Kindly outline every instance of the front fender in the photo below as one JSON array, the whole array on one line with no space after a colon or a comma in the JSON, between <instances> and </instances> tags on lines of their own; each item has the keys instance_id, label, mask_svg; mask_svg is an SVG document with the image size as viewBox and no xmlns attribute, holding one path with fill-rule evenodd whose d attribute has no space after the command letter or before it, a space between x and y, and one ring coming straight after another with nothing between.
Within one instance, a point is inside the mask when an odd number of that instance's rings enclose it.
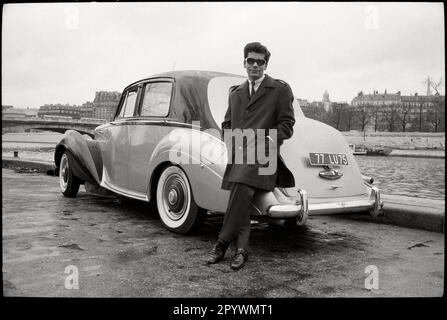
<instances>
[{"instance_id":1,"label":"front fender","mask_svg":"<svg viewBox=\"0 0 447 320\"><path fill-rule=\"evenodd\" d=\"M102 177L102 158L99 146L98 141L85 137L75 130L67 130L58 144L56 145L54 158L56 167L58 168L62 155L65 150L69 150L72 154L74 158L73 170L75 175L83 180L99 185Z\"/></svg>"},{"instance_id":2,"label":"front fender","mask_svg":"<svg viewBox=\"0 0 447 320\"><path fill-rule=\"evenodd\" d=\"M162 139L154 150L149 161L148 172L149 179L148 188L148 195L151 196L152 192L151 187L155 186L154 179L158 178L154 174L160 166L165 164L176 165L183 169L189 179L195 202L200 207L210 210L220 212L225 212L228 202L229 192L225 190L221 189L222 178L226 165L226 149L222 149L222 142L214 136L202 131L181 128L172 130L170 137L166 137ZM216 154L223 155L224 158L210 157L214 150ZM172 139L173 136L182 138L180 139Z\"/></svg>"}]
</instances>

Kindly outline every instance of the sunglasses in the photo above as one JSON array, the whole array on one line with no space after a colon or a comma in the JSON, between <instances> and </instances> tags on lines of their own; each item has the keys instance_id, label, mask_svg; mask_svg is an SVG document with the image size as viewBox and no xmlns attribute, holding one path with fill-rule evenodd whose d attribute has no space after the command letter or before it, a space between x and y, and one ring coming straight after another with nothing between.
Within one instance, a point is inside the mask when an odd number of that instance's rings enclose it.
<instances>
[{"instance_id":1,"label":"sunglasses","mask_svg":"<svg viewBox=\"0 0 447 320\"><path fill-rule=\"evenodd\" d=\"M256 62L258 66L262 66L267 63L266 62L264 59L262 59L246 58L245 60L247 64L252 65Z\"/></svg>"}]
</instances>

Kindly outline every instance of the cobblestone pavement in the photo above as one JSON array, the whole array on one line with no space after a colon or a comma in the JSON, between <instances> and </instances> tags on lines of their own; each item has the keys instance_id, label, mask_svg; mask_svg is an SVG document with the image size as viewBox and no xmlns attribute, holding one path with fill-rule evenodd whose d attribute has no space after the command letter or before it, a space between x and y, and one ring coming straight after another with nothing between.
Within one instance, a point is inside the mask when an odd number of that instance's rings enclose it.
<instances>
[{"instance_id":1,"label":"cobblestone pavement","mask_svg":"<svg viewBox=\"0 0 447 320\"><path fill-rule=\"evenodd\" d=\"M254 224L251 236L251 255L246 267L237 272L230 270L231 252L227 252L226 260L216 265L209 266L204 263L205 255L212 246L220 227L221 217L209 217L196 235L188 236L178 235L164 229L155 211L147 203L118 197L114 198L97 197L86 193L83 188L75 199L64 198L59 192L58 178L34 173L18 173L8 169L2 169L3 275L3 291L5 296L60 297L371 297L403 297L442 296L444 277L444 234L336 217L311 217L306 227L285 229L261 223ZM365 280L368 276L364 269L371 264L378 268L379 289L365 289ZM79 273L79 288L66 289L65 283L74 276L74 269Z\"/></svg>"}]
</instances>

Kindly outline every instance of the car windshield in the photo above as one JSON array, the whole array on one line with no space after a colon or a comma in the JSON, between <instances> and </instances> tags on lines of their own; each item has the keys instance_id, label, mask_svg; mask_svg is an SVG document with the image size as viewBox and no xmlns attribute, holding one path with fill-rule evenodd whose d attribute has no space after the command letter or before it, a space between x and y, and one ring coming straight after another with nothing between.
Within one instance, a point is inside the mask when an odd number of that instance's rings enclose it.
<instances>
[{"instance_id":1,"label":"car windshield","mask_svg":"<svg viewBox=\"0 0 447 320\"><path fill-rule=\"evenodd\" d=\"M208 101L211 112L214 119L219 128L224 120L225 113L228 107L228 103L229 89L233 86L242 84L246 79L245 77L229 76L222 77L216 77L211 79L208 85ZM295 118L305 117L296 99L294 99L293 105L295 112Z\"/></svg>"}]
</instances>

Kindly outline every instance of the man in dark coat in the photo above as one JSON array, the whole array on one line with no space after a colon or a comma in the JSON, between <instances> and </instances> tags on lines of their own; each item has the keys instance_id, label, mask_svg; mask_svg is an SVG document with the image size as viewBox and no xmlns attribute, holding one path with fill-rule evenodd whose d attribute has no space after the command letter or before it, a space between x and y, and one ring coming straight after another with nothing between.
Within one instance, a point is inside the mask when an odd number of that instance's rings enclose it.
<instances>
[{"instance_id":1,"label":"man in dark coat","mask_svg":"<svg viewBox=\"0 0 447 320\"><path fill-rule=\"evenodd\" d=\"M274 79L264 74L270 57L270 53L267 48L258 42L246 44L244 51L244 66L248 75L248 81L230 89L229 104L222 127L223 134L229 154L229 159L222 182L222 189L231 190L228 206L217 242L209 254L207 261L210 265L222 260L230 243L236 241L236 251L231 265L232 269L237 270L243 267L248 258L248 247L250 228L249 206L257 190L266 190L271 191L276 187L293 187L295 183L292 173L287 169L282 158L279 153L280 145L293 134L293 126L295 121L292 103L294 98L291 88L283 81ZM270 163L266 163L273 155L273 170L269 170ZM241 139L233 138L242 132L245 137ZM258 149L265 152L269 158L259 154ZM255 154L254 160L249 156L250 152ZM237 152L243 153L239 158ZM258 132L266 133L258 136Z\"/></svg>"}]
</instances>

